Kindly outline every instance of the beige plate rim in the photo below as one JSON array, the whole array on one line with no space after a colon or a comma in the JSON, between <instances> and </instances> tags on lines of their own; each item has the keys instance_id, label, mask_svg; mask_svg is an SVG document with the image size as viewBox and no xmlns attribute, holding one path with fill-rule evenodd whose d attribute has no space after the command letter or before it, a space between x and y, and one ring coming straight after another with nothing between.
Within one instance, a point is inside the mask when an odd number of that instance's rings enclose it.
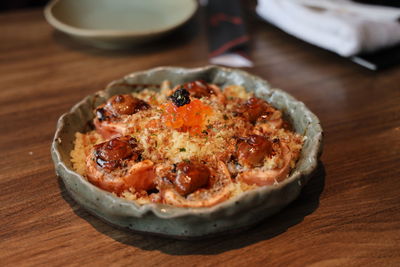
<instances>
[{"instance_id":1,"label":"beige plate rim","mask_svg":"<svg viewBox=\"0 0 400 267\"><path fill-rule=\"evenodd\" d=\"M54 14L53 9L61 0L53 0L47 4L44 10L44 15L49 24L55 28L66 33L82 37L142 37L156 35L170 31L182 25L188 21L194 15L198 8L198 4L196 0L188 0L190 10L188 10L187 14L173 25L155 30L136 31L124 30L104 30L98 29L94 30L81 28L69 25L59 20Z\"/></svg>"}]
</instances>

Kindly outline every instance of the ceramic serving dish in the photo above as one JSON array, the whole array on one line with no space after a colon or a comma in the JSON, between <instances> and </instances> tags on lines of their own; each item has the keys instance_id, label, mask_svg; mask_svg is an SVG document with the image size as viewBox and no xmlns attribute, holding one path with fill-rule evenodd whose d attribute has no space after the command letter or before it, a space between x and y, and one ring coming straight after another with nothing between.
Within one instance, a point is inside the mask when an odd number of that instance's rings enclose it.
<instances>
[{"instance_id":1,"label":"ceramic serving dish","mask_svg":"<svg viewBox=\"0 0 400 267\"><path fill-rule=\"evenodd\" d=\"M129 0L53 0L46 7L44 13L47 20L52 26L61 31L92 45L103 48L123 48L148 41L160 36L176 28L184 23L191 18L197 9L197 0Z\"/></svg>"},{"instance_id":2,"label":"ceramic serving dish","mask_svg":"<svg viewBox=\"0 0 400 267\"><path fill-rule=\"evenodd\" d=\"M181 238L191 238L202 237L245 227L253 224L277 212L297 197L313 171L317 166L318 158L321 152L322 131L318 118L302 103L280 89L272 89L267 82L260 78L243 71L213 66L208 66L200 68L190 69L171 67L161 67L131 74L109 84L105 90L85 98L74 106L71 110L60 117L51 150L52 156L57 174L61 177L70 195L83 207L100 218L114 225L132 230ZM248 90L252 90L257 96L266 100L284 112L285 118L292 122L295 131L303 134L307 137L299 160L290 177L277 185L261 187L252 191L248 191L215 206L206 208L183 208L157 204L151 204L139 205L132 201L125 200L98 188L90 183L83 177L73 171L70 159L70 152L73 148L74 133L88 131L89 122L93 119L93 108L105 102L110 96L140 90L146 87L159 84L165 80L169 80L174 85L198 79L202 79L206 81L223 87L231 84L242 85Z\"/></svg>"}]
</instances>

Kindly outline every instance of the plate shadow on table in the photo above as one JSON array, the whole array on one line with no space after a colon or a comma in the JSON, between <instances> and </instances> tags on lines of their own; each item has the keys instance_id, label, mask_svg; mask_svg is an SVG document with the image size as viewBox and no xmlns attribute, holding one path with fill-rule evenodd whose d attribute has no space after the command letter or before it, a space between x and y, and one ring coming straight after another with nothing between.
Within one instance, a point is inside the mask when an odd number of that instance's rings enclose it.
<instances>
[{"instance_id":1,"label":"plate shadow on table","mask_svg":"<svg viewBox=\"0 0 400 267\"><path fill-rule=\"evenodd\" d=\"M241 229L198 240L178 240L118 229L104 222L92 215L82 208L69 196L60 177L58 181L62 196L66 202L70 205L74 213L89 223L98 231L121 243L148 251L157 250L167 254L176 255L210 255L222 253L226 251L242 248L252 244L270 239L284 233L290 228L302 222L306 216L314 212L319 207L319 199L325 185L325 169L323 163L319 162L318 167L308 183L306 184L298 198L281 211L257 224L250 226L245 229Z\"/></svg>"},{"instance_id":2,"label":"plate shadow on table","mask_svg":"<svg viewBox=\"0 0 400 267\"><path fill-rule=\"evenodd\" d=\"M199 19L195 19L199 16L198 11L190 20L183 25L160 37L157 37L153 40L128 47L112 49L103 49L92 46L67 34L57 30L53 30L52 36L53 40L58 44L70 50L75 50L95 56L108 57L122 57L138 55L139 54L144 55L156 52L162 52L162 51L178 47L190 41L200 34L200 23Z\"/></svg>"}]
</instances>

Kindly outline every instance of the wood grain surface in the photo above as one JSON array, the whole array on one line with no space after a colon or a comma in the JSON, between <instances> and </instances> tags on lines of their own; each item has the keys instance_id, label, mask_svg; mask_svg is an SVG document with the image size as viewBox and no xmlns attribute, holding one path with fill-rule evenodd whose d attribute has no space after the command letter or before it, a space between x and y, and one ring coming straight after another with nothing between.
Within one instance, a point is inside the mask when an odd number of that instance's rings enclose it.
<instances>
[{"instance_id":1,"label":"wood grain surface","mask_svg":"<svg viewBox=\"0 0 400 267\"><path fill-rule=\"evenodd\" d=\"M325 133L324 150L318 171L297 200L274 216L244 232L198 241L180 241L125 232L113 228L87 213L68 196L60 179L56 177L49 150L58 117L85 96L101 89L109 82L131 72L164 65L196 67L208 64L206 32L204 28L204 14L200 11L189 24L156 43L128 51L105 51L83 45L51 28L45 21L41 9L0 13L0 210L0 266L70 265L115 266L194 266L253 266L257 265L274 266L400 266L400 66L378 72L371 72L331 53L302 42L251 16L247 18L251 39L251 53L255 66L247 70L266 79L275 87L282 88L306 104L321 120Z\"/></svg>"}]
</instances>

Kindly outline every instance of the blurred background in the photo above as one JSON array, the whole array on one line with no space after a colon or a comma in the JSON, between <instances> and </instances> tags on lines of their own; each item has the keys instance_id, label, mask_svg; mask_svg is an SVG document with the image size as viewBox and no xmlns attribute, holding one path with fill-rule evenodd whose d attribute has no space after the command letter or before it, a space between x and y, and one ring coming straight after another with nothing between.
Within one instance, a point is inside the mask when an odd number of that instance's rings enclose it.
<instances>
[{"instance_id":1,"label":"blurred background","mask_svg":"<svg viewBox=\"0 0 400 267\"><path fill-rule=\"evenodd\" d=\"M24 8L35 7L43 6L49 1L47 0L4 0L0 1L0 11L4 11L8 10Z\"/></svg>"},{"instance_id":2,"label":"blurred background","mask_svg":"<svg viewBox=\"0 0 400 267\"><path fill-rule=\"evenodd\" d=\"M54 27L46 21L43 10L48 0L0 0L0 241L0 266L128 265L155 266L259 266L358 266L399 266L400 236L400 102L400 9L388 9L383 6L358 5L354 0L241 0L242 8L229 10L236 1L228 0L222 12L210 3L220 3L225 0L208 0L209 5L201 5L185 25L153 41L124 50L101 49ZM303 190L300 198L270 220L244 232L221 238L188 242L125 233L94 218L69 197L61 180L56 178L49 150L59 117L86 96L94 93L129 73L164 66L198 67L210 64L218 55L221 63L237 63L239 58L232 56L232 52L249 60L240 62L247 71L268 81L273 88L281 88L302 102L319 117L324 130L324 150L318 171ZM96 5L100 2L109 4L138 2L148 4L156 0L89 0ZM364 0L365 3L400 5L400 0ZM150 23L136 23L146 27L163 16L148 16ZM359 55L368 48L377 48L373 54ZM181 6L166 16L182 13ZM75 18L95 17L80 13ZM171 3L177 0L157 0L161 3ZM80 6L85 0L72 0ZM350 60L356 60L367 68L355 64ZM398 41L394 48L385 47ZM72 12L62 18L70 19ZM223 52L231 52L230 58ZM347 9L341 4L347 2Z\"/></svg>"}]
</instances>

